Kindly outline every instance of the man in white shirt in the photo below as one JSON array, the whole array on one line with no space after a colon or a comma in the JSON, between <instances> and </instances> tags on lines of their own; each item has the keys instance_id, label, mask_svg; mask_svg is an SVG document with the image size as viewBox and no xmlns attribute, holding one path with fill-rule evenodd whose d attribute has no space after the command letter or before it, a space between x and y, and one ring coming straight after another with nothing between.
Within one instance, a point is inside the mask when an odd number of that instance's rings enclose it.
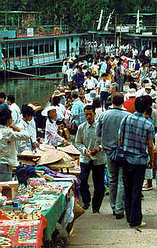
<instances>
[{"instance_id":1,"label":"man in white shirt","mask_svg":"<svg viewBox=\"0 0 157 248\"><path fill-rule=\"evenodd\" d=\"M142 83L142 82L147 76L148 70L147 65L144 61L142 64L142 67L140 68L138 76L139 76L139 82Z\"/></svg>"},{"instance_id":2,"label":"man in white shirt","mask_svg":"<svg viewBox=\"0 0 157 248\"><path fill-rule=\"evenodd\" d=\"M106 54L107 55L109 55L110 57L111 49L111 48L109 44L107 44L105 48Z\"/></svg>"},{"instance_id":3,"label":"man in white shirt","mask_svg":"<svg viewBox=\"0 0 157 248\"><path fill-rule=\"evenodd\" d=\"M28 134L17 127L12 125L12 121L11 112L9 109L3 109L1 110L0 111L0 182L9 181L13 180L12 179L12 166L18 166L17 154L16 149L16 141L23 140L28 140L29 138Z\"/></svg>"},{"instance_id":4,"label":"man in white shirt","mask_svg":"<svg viewBox=\"0 0 157 248\"><path fill-rule=\"evenodd\" d=\"M66 72L66 73L68 77L68 83L72 82L74 74L73 65L74 64L71 64L70 63L69 68Z\"/></svg>"},{"instance_id":5,"label":"man in white shirt","mask_svg":"<svg viewBox=\"0 0 157 248\"><path fill-rule=\"evenodd\" d=\"M13 125L17 125L20 121L21 117L21 113L20 109L16 103L15 102L15 97L12 95L8 95L7 98L7 103L9 107L10 111L11 109L12 121Z\"/></svg>"},{"instance_id":6,"label":"man in white shirt","mask_svg":"<svg viewBox=\"0 0 157 248\"><path fill-rule=\"evenodd\" d=\"M151 55L150 50L148 47L145 51L145 61L146 63L150 63L150 59Z\"/></svg>"},{"instance_id":7,"label":"man in white shirt","mask_svg":"<svg viewBox=\"0 0 157 248\"><path fill-rule=\"evenodd\" d=\"M67 76L66 72L68 68L68 67L66 59L63 63L62 69L63 77L63 81L66 86L67 80Z\"/></svg>"},{"instance_id":8,"label":"man in white shirt","mask_svg":"<svg viewBox=\"0 0 157 248\"><path fill-rule=\"evenodd\" d=\"M138 54L138 50L134 47L133 46L132 53L132 58L135 59L136 58Z\"/></svg>"},{"instance_id":9,"label":"man in white shirt","mask_svg":"<svg viewBox=\"0 0 157 248\"><path fill-rule=\"evenodd\" d=\"M88 94L91 90L92 90L97 86L98 82L94 77L92 77L90 72L87 72L86 75L87 78L84 83L84 87L86 90Z\"/></svg>"},{"instance_id":10,"label":"man in white shirt","mask_svg":"<svg viewBox=\"0 0 157 248\"><path fill-rule=\"evenodd\" d=\"M150 79L155 80L157 77L157 73L155 65L154 67L153 65L150 69Z\"/></svg>"},{"instance_id":11,"label":"man in white shirt","mask_svg":"<svg viewBox=\"0 0 157 248\"><path fill-rule=\"evenodd\" d=\"M22 141L18 142L18 152L21 153L25 150L34 150L37 146L38 148L38 143L36 141L36 131L35 127L31 123L34 112L32 108L26 105L23 105L22 109L22 113L23 117L18 126L21 130L23 130L27 132L29 136L29 140L25 141Z\"/></svg>"},{"instance_id":12,"label":"man in white shirt","mask_svg":"<svg viewBox=\"0 0 157 248\"><path fill-rule=\"evenodd\" d=\"M145 84L148 84L149 83L148 80L143 80L141 86L141 88L137 90L136 94L136 98L141 96L144 95L145 89Z\"/></svg>"},{"instance_id":13,"label":"man in white shirt","mask_svg":"<svg viewBox=\"0 0 157 248\"><path fill-rule=\"evenodd\" d=\"M102 76L102 74L106 73L107 67L107 65L106 60L101 62L100 72L100 76Z\"/></svg>"},{"instance_id":14,"label":"man in white shirt","mask_svg":"<svg viewBox=\"0 0 157 248\"><path fill-rule=\"evenodd\" d=\"M138 94L137 93L136 97L139 96L143 96L148 95L152 96L156 93L155 92L152 88L152 85L150 83L146 83L145 86L145 87L142 91L141 89L140 95Z\"/></svg>"},{"instance_id":15,"label":"man in white shirt","mask_svg":"<svg viewBox=\"0 0 157 248\"><path fill-rule=\"evenodd\" d=\"M107 73L103 73L101 77L101 79L97 86L98 90L98 94L100 94L101 105L103 109L104 103L106 103L106 101L109 95L111 84L112 83L108 80L107 79L108 74Z\"/></svg>"}]
</instances>

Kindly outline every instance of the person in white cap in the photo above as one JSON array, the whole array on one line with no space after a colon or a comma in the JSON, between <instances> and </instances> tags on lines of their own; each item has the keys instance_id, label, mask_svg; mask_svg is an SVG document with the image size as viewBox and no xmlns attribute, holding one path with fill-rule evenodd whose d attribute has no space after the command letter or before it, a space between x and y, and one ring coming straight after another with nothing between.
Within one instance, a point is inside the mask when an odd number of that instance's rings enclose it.
<instances>
[{"instance_id":1,"label":"person in white cap","mask_svg":"<svg viewBox=\"0 0 157 248\"><path fill-rule=\"evenodd\" d=\"M148 84L145 84L145 91L143 95L150 95L152 97L153 96L155 92L152 88L152 86L149 82Z\"/></svg>"},{"instance_id":2,"label":"person in white cap","mask_svg":"<svg viewBox=\"0 0 157 248\"><path fill-rule=\"evenodd\" d=\"M66 140L58 134L58 127L56 123L56 116L57 118L56 107L54 106L49 106L42 111L42 115L48 117L46 122L45 135L45 143L51 145L55 146L56 147L62 144L68 145L68 144L67 140Z\"/></svg>"},{"instance_id":3,"label":"person in white cap","mask_svg":"<svg viewBox=\"0 0 157 248\"><path fill-rule=\"evenodd\" d=\"M147 79L144 79L142 82L140 89L138 89L136 93L136 97L139 97L145 95L145 85L150 83L149 82Z\"/></svg>"}]
</instances>

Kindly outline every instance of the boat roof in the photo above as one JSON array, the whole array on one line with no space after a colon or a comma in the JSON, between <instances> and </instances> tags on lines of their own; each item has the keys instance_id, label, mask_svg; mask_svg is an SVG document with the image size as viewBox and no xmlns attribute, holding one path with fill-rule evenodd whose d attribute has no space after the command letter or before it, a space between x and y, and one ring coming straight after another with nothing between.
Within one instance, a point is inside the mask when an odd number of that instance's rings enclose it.
<instances>
[{"instance_id":1,"label":"boat roof","mask_svg":"<svg viewBox=\"0 0 157 248\"><path fill-rule=\"evenodd\" d=\"M63 34L49 34L45 35L44 33L44 35L40 34L42 35L37 34L39 35L35 35L31 37L26 36L24 37L12 38L4 39L6 38L1 38L0 42L1 41L2 42L6 42L21 41L35 40L48 39L57 38L59 39L65 37L71 37L84 36L89 34L87 33L65 33Z\"/></svg>"},{"instance_id":2,"label":"boat roof","mask_svg":"<svg viewBox=\"0 0 157 248\"><path fill-rule=\"evenodd\" d=\"M38 14L41 12L33 11L4 11L0 10L0 14Z\"/></svg>"}]
</instances>

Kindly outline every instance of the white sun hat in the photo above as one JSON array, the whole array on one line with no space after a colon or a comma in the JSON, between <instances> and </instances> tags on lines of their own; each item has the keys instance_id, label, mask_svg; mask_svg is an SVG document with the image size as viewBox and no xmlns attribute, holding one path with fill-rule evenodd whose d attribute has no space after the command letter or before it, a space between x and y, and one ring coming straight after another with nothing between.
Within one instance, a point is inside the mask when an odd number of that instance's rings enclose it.
<instances>
[{"instance_id":1,"label":"white sun hat","mask_svg":"<svg viewBox=\"0 0 157 248\"><path fill-rule=\"evenodd\" d=\"M47 117L48 116L48 112L52 110L56 110L56 107L54 106L49 106L45 108L41 113L41 115Z\"/></svg>"}]
</instances>

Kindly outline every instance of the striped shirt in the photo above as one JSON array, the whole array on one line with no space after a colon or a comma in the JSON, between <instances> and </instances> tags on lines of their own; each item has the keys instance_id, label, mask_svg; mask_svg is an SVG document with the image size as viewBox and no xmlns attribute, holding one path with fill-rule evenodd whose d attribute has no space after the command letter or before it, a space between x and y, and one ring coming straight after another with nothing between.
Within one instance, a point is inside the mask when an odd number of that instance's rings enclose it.
<instances>
[{"instance_id":1,"label":"striped shirt","mask_svg":"<svg viewBox=\"0 0 157 248\"><path fill-rule=\"evenodd\" d=\"M73 117L74 115L74 120L73 120L76 124L78 126L82 123L86 121L84 114L84 105L82 101L78 98L74 100L73 103L71 110L71 113Z\"/></svg>"},{"instance_id":2,"label":"striped shirt","mask_svg":"<svg viewBox=\"0 0 157 248\"><path fill-rule=\"evenodd\" d=\"M96 147L99 146L101 147L101 140L97 135L96 131L97 123L96 121L91 125L86 121L79 126L76 136L75 143L76 148L81 152L80 158L80 162L83 163L87 164L89 163L91 159L87 156L86 157L85 151L86 149L91 150ZM102 150L94 155L95 159L93 161L93 165L100 165L105 164L106 160L105 154L103 150Z\"/></svg>"},{"instance_id":3,"label":"striped shirt","mask_svg":"<svg viewBox=\"0 0 157 248\"><path fill-rule=\"evenodd\" d=\"M128 119L124 118L123 119L120 126L118 136L121 137L123 150L126 151L126 160L131 164L143 164L143 165L147 164L148 160L148 141L154 139L155 135L153 124L146 119L144 118L143 114L136 112L132 115L130 115L126 118Z\"/></svg>"}]
</instances>

